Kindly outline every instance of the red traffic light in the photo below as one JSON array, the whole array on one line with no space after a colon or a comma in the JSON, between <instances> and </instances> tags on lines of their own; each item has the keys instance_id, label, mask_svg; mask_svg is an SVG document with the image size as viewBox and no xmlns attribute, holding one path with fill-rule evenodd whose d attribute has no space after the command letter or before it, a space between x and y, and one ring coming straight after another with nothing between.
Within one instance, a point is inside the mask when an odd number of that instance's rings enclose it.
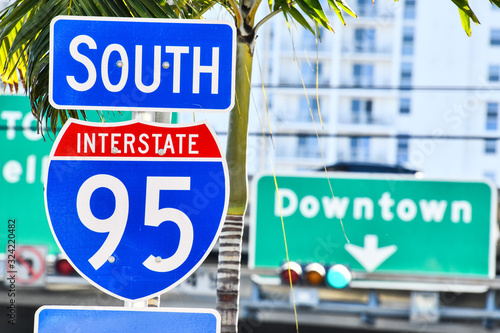
<instances>
[{"instance_id":1,"label":"red traffic light","mask_svg":"<svg viewBox=\"0 0 500 333\"><path fill-rule=\"evenodd\" d=\"M289 264L285 263L280 267L280 277L282 281L282 283L288 284L291 282L292 284L296 284L300 282L301 280L302 272L303 272L302 268L298 263L294 262L289 262Z\"/></svg>"},{"instance_id":2,"label":"red traffic light","mask_svg":"<svg viewBox=\"0 0 500 333\"><path fill-rule=\"evenodd\" d=\"M55 266L56 272L61 275L65 276L69 276L75 274L75 270L72 266L67 260L63 258L60 258L56 261Z\"/></svg>"}]
</instances>

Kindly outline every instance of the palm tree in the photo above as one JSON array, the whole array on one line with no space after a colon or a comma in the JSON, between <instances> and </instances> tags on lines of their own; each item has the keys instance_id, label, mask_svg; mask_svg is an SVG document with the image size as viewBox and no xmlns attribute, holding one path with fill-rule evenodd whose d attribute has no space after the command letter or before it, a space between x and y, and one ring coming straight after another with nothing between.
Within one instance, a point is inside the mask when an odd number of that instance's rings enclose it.
<instances>
[{"instance_id":1,"label":"palm tree","mask_svg":"<svg viewBox=\"0 0 500 333\"><path fill-rule=\"evenodd\" d=\"M59 119L63 124L69 117L86 119L84 110L56 110L49 104L48 93L49 69L49 30L50 22L55 16L64 15L132 17L195 19L201 18L204 13L216 5L224 7L234 19L237 31L236 94L235 107L230 113L226 154L229 169L230 183L230 200L226 221L220 237L217 297L217 306L222 318L222 332L237 332L241 246L243 230L243 220L248 200L246 160L248 125L248 115L250 96L252 64L256 38L259 28L276 14L282 13L287 21L292 19L316 36L320 26L333 31L319 0L268 0L270 13L258 22L256 14L262 0L17 0L0 13L0 71L4 83L15 91L21 81L30 97L33 112L40 126L44 120L48 128L55 132ZM458 7L465 32L470 35L470 19L478 24L478 19L468 5L468 0L452 0ZM356 17L345 0L328 0L329 5L344 24L343 12ZM489 1L500 7L500 0Z\"/></svg>"}]
</instances>

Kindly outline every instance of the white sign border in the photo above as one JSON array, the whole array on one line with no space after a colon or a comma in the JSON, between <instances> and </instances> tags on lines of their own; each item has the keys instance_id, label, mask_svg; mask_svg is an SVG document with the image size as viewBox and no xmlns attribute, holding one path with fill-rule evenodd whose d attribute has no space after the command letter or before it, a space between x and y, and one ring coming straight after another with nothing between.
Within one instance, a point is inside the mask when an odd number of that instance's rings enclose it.
<instances>
[{"instance_id":1,"label":"white sign border","mask_svg":"<svg viewBox=\"0 0 500 333\"><path fill-rule=\"evenodd\" d=\"M481 183L486 185L491 188L490 217L490 237L488 265L488 278L494 279L496 275L496 243L499 236L499 229L497 225L496 215L498 196L496 186L490 179L479 179L475 178L467 179L460 179L424 178L420 178L407 174L397 174L389 173L385 174L377 173L351 172L330 172L326 173L321 171L316 172L305 172L300 174L287 172L276 174L269 172L263 172L258 174L253 178L252 191L252 195L253 205L252 203L249 226L248 263L249 269L255 269L256 224L257 202L257 185L261 178L266 177L322 178L327 179L341 178L342 179L364 179L377 180L398 181L402 180L407 181L453 182L464 183ZM435 275L440 276L453 277L453 275Z\"/></svg>"},{"instance_id":2,"label":"white sign border","mask_svg":"<svg viewBox=\"0 0 500 333\"><path fill-rule=\"evenodd\" d=\"M97 110L120 111L143 111L166 112L180 112L223 113L231 111L235 104L236 42L236 29L233 22L228 20L181 19L143 18L117 17L76 16L75 16L61 15L52 19L50 26L49 51L49 102L55 109L84 110ZM60 20L89 21L129 22L171 23L182 24L211 24L226 25L230 27L232 31L232 58L231 81L231 97L230 105L225 109L177 108L140 107L140 106L129 107L82 105L61 105L56 103L53 99L53 67L54 61L53 57L54 53L54 24Z\"/></svg>"},{"instance_id":3,"label":"white sign border","mask_svg":"<svg viewBox=\"0 0 500 333\"><path fill-rule=\"evenodd\" d=\"M213 249L218 240L226 219L229 202L229 176L227 162L217 136L215 132L207 120L183 124L170 124L156 123L140 119L136 119L122 122L110 123L94 123L70 118L61 130L53 144L49 157L49 160L45 172L44 179L48 180L48 175L50 168L50 164L52 160L57 160L54 156L56 150L63 135L72 123L94 127L117 127L140 123L157 127L172 128L176 128L191 127L204 124L208 129L212 135L221 155L221 160L224 172L225 184L225 199L223 211L217 232L212 242L208 248L205 254L193 268L180 279L168 287L152 294L136 299L131 299L124 297L118 295L105 289L82 273L65 252L58 239L54 231L50 217L47 204L47 185L44 186L44 198L45 210L50 229L53 237L59 248L73 268L86 280L92 285L107 294L124 301L136 301L145 300L163 294L177 286L194 273L205 260ZM118 161L120 158L116 158Z\"/></svg>"}]
</instances>

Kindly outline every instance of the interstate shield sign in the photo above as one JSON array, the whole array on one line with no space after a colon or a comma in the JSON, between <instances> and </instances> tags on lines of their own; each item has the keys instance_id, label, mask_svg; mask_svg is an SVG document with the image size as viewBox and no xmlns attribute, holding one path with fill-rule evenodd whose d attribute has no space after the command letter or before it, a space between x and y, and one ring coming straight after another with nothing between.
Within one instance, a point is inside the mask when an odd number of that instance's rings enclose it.
<instances>
[{"instance_id":1,"label":"interstate shield sign","mask_svg":"<svg viewBox=\"0 0 500 333\"><path fill-rule=\"evenodd\" d=\"M47 214L52 232L61 250L76 270L93 285L118 298L125 300L138 300L162 293L172 288L190 275L208 255L218 238L227 210L229 189L226 163L215 135L208 123L202 122L185 125L171 125L151 123L138 120L111 124L94 124L70 119L62 129L51 151L45 193Z\"/></svg>"}]
</instances>

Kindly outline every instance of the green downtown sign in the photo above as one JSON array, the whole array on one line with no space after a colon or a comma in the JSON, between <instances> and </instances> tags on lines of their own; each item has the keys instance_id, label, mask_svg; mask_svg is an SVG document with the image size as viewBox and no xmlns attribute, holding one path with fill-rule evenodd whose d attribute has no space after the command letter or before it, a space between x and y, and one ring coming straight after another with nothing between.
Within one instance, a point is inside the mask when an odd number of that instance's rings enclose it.
<instances>
[{"instance_id":1,"label":"green downtown sign","mask_svg":"<svg viewBox=\"0 0 500 333\"><path fill-rule=\"evenodd\" d=\"M495 269L497 229L496 221L497 201L496 189L487 182L443 181L421 180L391 175L374 178L365 176L357 177L330 175L334 197L325 175L291 176L277 175L279 197L276 193L273 175L265 175L255 179L253 214L250 238L250 265L256 268L276 268L285 261L286 257L281 214L283 218L290 261L315 262L326 264L345 264L354 271L403 274L427 274L460 277L495 277Z\"/></svg>"},{"instance_id":2,"label":"green downtown sign","mask_svg":"<svg viewBox=\"0 0 500 333\"><path fill-rule=\"evenodd\" d=\"M0 100L0 223L0 253L4 252L7 247L8 234L8 220L15 220L15 233L16 244L33 245L44 245L48 246L49 253L56 254L60 252L54 240L46 217L43 192L45 169L54 139L53 135L45 134L45 139L36 131L36 121L31 112L31 107L28 97L16 95L1 95ZM105 111L102 115L107 122L130 120L131 116L130 112L122 113ZM86 111L87 116L90 121L101 121L96 111Z\"/></svg>"}]
</instances>

